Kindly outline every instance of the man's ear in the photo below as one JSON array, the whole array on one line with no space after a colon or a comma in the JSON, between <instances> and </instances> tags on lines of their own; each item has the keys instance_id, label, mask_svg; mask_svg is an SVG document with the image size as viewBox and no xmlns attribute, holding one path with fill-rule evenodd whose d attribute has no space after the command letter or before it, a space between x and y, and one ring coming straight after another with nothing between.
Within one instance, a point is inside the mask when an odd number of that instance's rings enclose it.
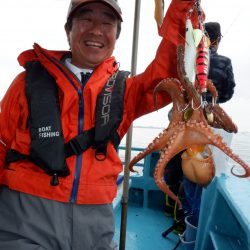
<instances>
[{"instance_id":1,"label":"man's ear","mask_svg":"<svg viewBox=\"0 0 250 250\"><path fill-rule=\"evenodd\" d=\"M67 37L69 36L69 29L67 23L64 25L64 27Z\"/></svg>"},{"instance_id":2,"label":"man's ear","mask_svg":"<svg viewBox=\"0 0 250 250\"><path fill-rule=\"evenodd\" d=\"M67 23L64 25L65 32L67 37L67 40L70 47L70 40L69 35L70 37L70 31L68 26Z\"/></svg>"}]
</instances>

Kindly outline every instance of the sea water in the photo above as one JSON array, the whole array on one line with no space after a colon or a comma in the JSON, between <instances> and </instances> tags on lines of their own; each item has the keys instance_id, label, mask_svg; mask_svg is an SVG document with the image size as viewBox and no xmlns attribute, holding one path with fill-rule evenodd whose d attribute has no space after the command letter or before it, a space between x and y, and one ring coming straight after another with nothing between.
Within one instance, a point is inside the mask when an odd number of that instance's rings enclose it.
<instances>
[{"instance_id":1,"label":"sea water","mask_svg":"<svg viewBox=\"0 0 250 250\"><path fill-rule=\"evenodd\" d=\"M132 147L138 147L143 148L147 147L148 144L153 141L153 140L159 133L163 131L163 128L155 127L142 127L136 126L138 127L133 127L132 132ZM233 134L232 141L230 147L233 151L236 154L240 156L240 158L250 166L250 132L238 132L237 134ZM121 146L125 146L126 144L126 135L121 142Z\"/></svg>"}]
</instances>

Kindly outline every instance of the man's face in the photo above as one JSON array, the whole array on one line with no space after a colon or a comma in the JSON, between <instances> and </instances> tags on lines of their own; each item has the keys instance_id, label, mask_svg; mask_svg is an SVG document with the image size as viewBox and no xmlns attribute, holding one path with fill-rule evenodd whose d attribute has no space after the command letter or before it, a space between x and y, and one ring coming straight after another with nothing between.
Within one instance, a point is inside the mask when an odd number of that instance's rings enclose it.
<instances>
[{"instance_id":1,"label":"man's face","mask_svg":"<svg viewBox=\"0 0 250 250\"><path fill-rule=\"evenodd\" d=\"M115 46L116 40L118 20L114 12L107 6L101 3L89 3L80 8L74 15L72 22L72 29L66 31L69 43L71 48L72 54L72 63L78 67L85 68L94 69L101 63L112 55Z\"/></svg>"}]
</instances>

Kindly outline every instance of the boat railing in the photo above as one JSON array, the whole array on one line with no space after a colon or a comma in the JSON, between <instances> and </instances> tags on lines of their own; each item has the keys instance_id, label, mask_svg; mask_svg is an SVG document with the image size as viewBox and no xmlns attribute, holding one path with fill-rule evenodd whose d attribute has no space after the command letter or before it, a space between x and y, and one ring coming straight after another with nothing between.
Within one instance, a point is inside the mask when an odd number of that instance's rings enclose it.
<instances>
[{"instance_id":1,"label":"boat railing","mask_svg":"<svg viewBox=\"0 0 250 250\"><path fill-rule=\"evenodd\" d=\"M125 165L125 155L126 147L124 146L119 146L118 151L119 156L122 162L123 166ZM131 158L132 158L137 154L140 152L141 152L145 149L144 148L138 147L132 147L131 150ZM134 169L138 171L141 175L142 170L144 166L144 159L143 159L136 164ZM133 176L133 173L129 173L132 174Z\"/></svg>"},{"instance_id":2,"label":"boat railing","mask_svg":"<svg viewBox=\"0 0 250 250\"><path fill-rule=\"evenodd\" d=\"M249 181L246 179L242 179L229 175L223 174L220 176L215 178L211 184L205 189L203 191L198 230L196 241L196 250L203 249L232 249L236 250L245 249L250 249L250 211L249 207L250 191Z\"/></svg>"},{"instance_id":3,"label":"boat railing","mask_svg":"<svg viewBox=\"0 0 250 250\"><path fill-rule=\"evenodd\" d=\"M130 202L135 202L144 207L144 208L154 206L154 207L159 206L163 207L165 199L164 200L165 195L159 189L155 183L154 178L154 172L155 166L159 158L159 151L156 151L149 154L135 165L134 168L138 173L130 173L130 187L129 198ZM124 164L125 160L125 152L126 148L124 146L120 146L118 150L119 155L123 164ZM131 147L131 159L140 152L144 151L144 148L136 147Z\"/></svg>"}]
</instances>

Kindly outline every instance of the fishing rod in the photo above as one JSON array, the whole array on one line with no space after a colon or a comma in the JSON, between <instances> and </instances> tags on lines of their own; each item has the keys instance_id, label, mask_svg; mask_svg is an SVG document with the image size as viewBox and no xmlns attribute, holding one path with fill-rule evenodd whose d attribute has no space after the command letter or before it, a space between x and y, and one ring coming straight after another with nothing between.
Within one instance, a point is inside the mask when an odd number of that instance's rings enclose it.
<instances>
[{"instance_id":1,"label":"fishing rod","mask_svg":"<svg viewBox=\"0 0 250 250\"><path fill-rule=\"evenodd\" d=\"M131 124L126 136L126 144L125 159L124 174L123 189L123 193L121 203L121 210L122 208L121 215L120 237L120 241L119 248L121 250L125 250L126 236L127 221L128 205L129 182L129 176L130 174L129 165L131 158L132 133L133 129L133 124ZM133 34L132 58L131 61L131 76L134 76L136 74L137 64L138 45L139 35L139 30L140 12L141 0L136 0L135 3L134 23Z\"/></svg>"},{"instance_id":2,"label":"fishing rod","mask_svg":"<svg viewBox=\"0 0 250 250\"><path fill-rule=\"evenodd\" d=\"M241 18L241 13L245 10L245 6L243 4L239 9L238 14L237 12L234 18L230 24L227 28L223 35L223 39L227 34L227 32L228 34L230 30L234 25L239 18L240 16Z\"/></svg>"}]
</instances>

